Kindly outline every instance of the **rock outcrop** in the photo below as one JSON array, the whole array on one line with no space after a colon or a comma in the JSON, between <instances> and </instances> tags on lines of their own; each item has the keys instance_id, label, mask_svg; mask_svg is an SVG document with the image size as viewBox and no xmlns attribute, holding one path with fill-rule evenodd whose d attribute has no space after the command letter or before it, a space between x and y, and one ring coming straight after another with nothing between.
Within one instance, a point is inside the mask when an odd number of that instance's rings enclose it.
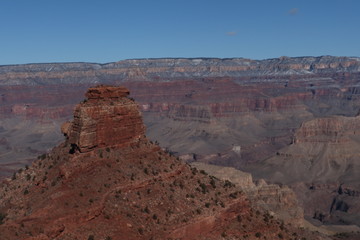
<instances>
[{"instance_id":1,"label":"rock outcrop","mask_svg":"<svg viewBox=\"0 0 360 240\"><path fill-rule=\"evenodd\" d=\"M75 107L74 118L73 122L64 124L62 128L63 133L67 136L69 143L73 146L72 152L77 151L84 152L92 150L93 148L106 146L111 147L117 145L128 144L139 139L145 134L145 130L140 113L138 109L138 105L132 100L128 98L129 91L125 88L101 86L94 88L90 88L86 94L87 99Z\"/></svg>"},{"instance_id":2,"label":"rock outcrop","mask_svg":"<svg viewBox=\"0 0 360 240\"><path fill-rule=\"evenodd\" d=\"M289 239L293 236L299 236L311 239L329 239L321 234L312 233L280 221L260 208L256 208L242 191L227 181L222 181L182 162L165 152L157 145L149 141L140 133L144 127L138 128L140 116L136 104L118 92L126 92L125 88L101 87L90 89L87 95L89 101L76 106L74 122L63 127L68 135L66 141L58 146L25 169L19 171L0 185L0 224L1 240L22 239L183 239L249 239L253 240L262 237L269 239L281 238ZM106 127L93 127L97 137L99 134L105 138L90 138L92 144L85 144L81 141L74 142L72 136L81 135L89 129L84 127L91 116L94 126L104 122L118 126L123 122L131 129L142 129L132 132L132 137L119 138L120 144L108 139L114 136L106 134L102 135L102 131L108 132ZM80 151L71 151L76 143ZM115 113L121 113L122 119L118 114L114 114L115 109L123 109ZM77 131L77 135L73 135L72 131ZM94 112L103 114L98 116Z\"/></svg>"},{"instance_id":3,"label":"rock outcrop","mask_svg":"<svg viewBox=\"0 0 360 240\"><path fill-rule=\"evenodd\" d=\"M259 164L256 173L257 177L261 177L288 184L292 186L296 193L298 198L305 210L305 216L309 218L315 218L320 220L325 223L340 224L344 223L360 225L360 205L359 196L355 194L360 189L359 181L360 171L359 153L360 135L359 129L360 125L360 117L332 116L334 117L320 118L304 122L301 126L295 133L293 143L281 149L273 156ZM340 187L349 189L346 195L343 190L339 191ZM353 191L354 194L348 194Z\"/></svg>"},{"instance_id":4,"label":"rock outcrop","mask_svg":"<svg viewBox=\"0 0 360 240\"><path fill-rule=\"evenodd\" d=\"M253 182L251 174L232 168L218 166L195 162L191 166L201 169L218 178L224 181L230 181L243 191L244 191L251 201L251 203L258 207L267 211L277 218L289 223L302 227L304 226L304 216L303 214L304 210L300 207L295 194L288 186L281 186L274 184L267 184L263 179L259 180L255 183Z\"/></svg>"}]
</instances>

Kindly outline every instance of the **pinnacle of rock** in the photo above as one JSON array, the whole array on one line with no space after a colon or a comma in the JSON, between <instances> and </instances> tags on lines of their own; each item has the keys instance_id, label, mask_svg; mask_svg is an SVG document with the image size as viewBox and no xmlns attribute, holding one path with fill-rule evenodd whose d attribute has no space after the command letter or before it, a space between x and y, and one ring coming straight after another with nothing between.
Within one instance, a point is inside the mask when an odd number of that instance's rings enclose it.
<instances>
[{"instance_id":1,"label":"pinnacle of rock","mask_svg":"<svg viewBox=\"0 0 360 240\"><path fill-rule=\"evenodd\" d=\"M128 144L137 140L145 134L145 128L142 121L141 114L136 103L127 97L130 91L124 87L101 86L90 88L85 95L87 99L75 107L74 114L74 121L63 124L62 130L65 136L67 136L69 142L73 147L71 151L87 152L97 148Z\"/></svg>"}]
</instances>

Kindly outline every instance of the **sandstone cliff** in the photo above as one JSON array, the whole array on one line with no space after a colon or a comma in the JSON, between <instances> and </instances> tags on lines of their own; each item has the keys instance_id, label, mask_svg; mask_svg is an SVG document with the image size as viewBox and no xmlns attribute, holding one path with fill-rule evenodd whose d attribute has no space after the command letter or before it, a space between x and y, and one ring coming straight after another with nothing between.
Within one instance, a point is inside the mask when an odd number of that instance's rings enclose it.
<instances>
[{"instance_id":1,"label":"sandstone cliff","mask_svg":"<svg viewBox=\"0 0 360 240\"><path fill-rule=\"evenodd\" d=\"M75 109L73 122L64 124L62 128L63 133L68 137L68 141L73 147L72 151L86 152L98 147L102 147L106 146L111 147L118 145L128 144L138 140L145 134L145 130L137 104L132 100L127 98L129 91L125 88L111 87L90 88L86 94L87 99L82 105L77 105Z\"/></svg>"}]
</instances>

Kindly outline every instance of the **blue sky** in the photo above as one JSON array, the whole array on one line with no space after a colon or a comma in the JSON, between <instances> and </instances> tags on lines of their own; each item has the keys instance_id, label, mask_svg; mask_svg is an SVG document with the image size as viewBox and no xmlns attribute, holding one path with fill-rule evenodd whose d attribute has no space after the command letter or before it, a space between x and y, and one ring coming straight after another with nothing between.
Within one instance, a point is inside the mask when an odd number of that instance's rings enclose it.
<instances>
[{"instance_id":1,"label":"blue sky","mask_svg":"<svg viewBox=\"0 0 360 240\"><path fill-rule=\"evenodd\" d=\"M187 57L242 57L254 59L263 59L284 56L317 56L324 55L347 56L360 56L360 0L151 0L97 0L0 0L0 65L45 62L97 62L102 63L134 58Z\"/></svg>"}]
</instances>

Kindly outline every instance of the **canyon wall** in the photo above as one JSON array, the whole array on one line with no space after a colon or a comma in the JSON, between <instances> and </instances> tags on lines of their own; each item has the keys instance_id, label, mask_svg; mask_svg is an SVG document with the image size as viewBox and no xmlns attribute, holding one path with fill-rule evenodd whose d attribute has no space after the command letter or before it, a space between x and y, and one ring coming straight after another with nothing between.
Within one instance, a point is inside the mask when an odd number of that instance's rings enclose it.
<instances>
[{"instance_id":1,"label":"canyon wall","mask_svg":"<svg viewBox=\"0 0 360 240\"><path fill-rule=\"evenodd\" d=\"M313 183L327 184L332 187L347 184L349 188L358 191L358 134L356 130L360 105L360 58L323 56L319 57L278 58L265 60L200 58L196 59L146 59L126 60L107 64L85 63L59 63L0 66L0 177L10 176L14 170L26 165L61 141L62 137L59 126L65 121L70 120L76 103L84 99L83 95L88 87L99 84L123 85L132 91L128 99L133 98L138 102L143 115L147 134L151 139L178 156L190 156L187 161L198 161L233 167L251 172L255 178L264 178L269 182L279 182L291 184L304 183L309 186ZM101 145L101 138L96 137L89 146ZM88 147L74 139L74 144L82 147L81 151L86 151ZM309 216L317 210L311 211L305 212ZM332 203L332 196L325 201ZM350 209L358 209L353 203ZM354 200L345 200L347 205ZM138 129L139 134L144 130Z\"/></svg>"}]
</instances>

